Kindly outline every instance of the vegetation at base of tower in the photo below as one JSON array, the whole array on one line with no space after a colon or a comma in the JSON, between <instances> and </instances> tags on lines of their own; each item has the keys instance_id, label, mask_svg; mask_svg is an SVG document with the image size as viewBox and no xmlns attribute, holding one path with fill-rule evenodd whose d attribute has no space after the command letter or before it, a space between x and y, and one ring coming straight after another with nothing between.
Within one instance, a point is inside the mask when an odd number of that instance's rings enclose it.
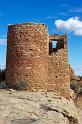
<instances>
[{"instance_id":1,"label":"vegetation at base of tower","mask_svg":"<svg viewBox=\"0 0 82 124\"><path fill-rule=\"evenodd\" d=\"M8 86L5 81L1 81L3 82L0 82L0 89L8 89Z\"/></svg>"},{"instance_id":2,"label":"vegetation at base of tower","mask_svg":"<svg viewBox=\"0 0 82 124\"><path fill-rule=\"evenodd\" d=\"M74 90L75 93L79 93L80 87L78 82L74 80L70 81L70 87L73 91Z\"/></svg>"},{"instance_id":3,"label":"vegetation at base of tower","mask_svg":"<svg viewBox=\"0 0 82 124\"><path fill-rule=\"evenodd\" d=\"M78 81L74 80L70 81L70 88L76 93L80 95L82 95L82 87L80 86Z\"/></svg>"},{"instance_id":4,"label":"vegetation at base of tower","mask_svg":"<svg viewBox=\"0 0 82 124\"><path fill-rule=\"evenodd\" d=\"M27 82L22 81L14 85L14 89L19 90L26 90L28 86L29 87L28 83L27 85Z\"/></svg>"},{"instance_id":5,"label":"vegetation at base of tower","mask_svg":"<svg viewBox=\"0 0 82 124\"><path fill-rule=\"evenodd\" d=\"M0 69L0 89L10 89L11 88L17 90L24 90L29 88L29 86L27 82L23 81L22 81L18 83L14 82L16 83L13 85L9 85L14 83L6 83L5 81L5 77L6 69Z\"/></svg>"},{"instance_id":6,"label":"vegetation at base of tower","mask_svg":"<svg viewBox=\"0 0 82 124\"><path fill-rule=\"evenodd\" d=\"M5 73L6 69L0 69L0 82L5 81Z\"/></svg>"},{"instance_id":7,"label":"vegetation at base of tower","mask_svg":"<svg viewBox=\"0 0 82 124\"><path fill-rule=\"evenodd\" d=\"M8 88L11 89L11 88L15 90L25 90L29 88L29 84L27 82L23 81L13 84L14 83L7 83Z\"/></svg>"},{"instance_id":8,"label":"vegetation at base of tower","mask_svg":"<svg viewBox=\"0 0 82 124\"><path fill-rule=\"evenodd\" d=\"M0 89L4 89L7 88L7 84L5 82L5 73L6 69L0 69Z\"/></svg>"}]
</instances>

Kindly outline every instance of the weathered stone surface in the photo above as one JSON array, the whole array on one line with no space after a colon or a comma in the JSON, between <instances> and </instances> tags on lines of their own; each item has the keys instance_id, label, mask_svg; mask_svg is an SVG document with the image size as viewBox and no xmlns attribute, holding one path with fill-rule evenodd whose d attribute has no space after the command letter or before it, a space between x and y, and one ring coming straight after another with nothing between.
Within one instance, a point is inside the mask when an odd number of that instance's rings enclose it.
<instances>
[{"instance_id":1,"label":"weathered stone surface","mask_svg":"<svg viewBox=\"0 0 82 124\"><path fill-rule=\"evenodd\" d=\"M11 89L11 91L2 91L1 89L0 94L0 124L34 124L79 124L78 115L78 113L76 107L75 107L73 102L71 99L70 101L60 96L55 96L57 95L53 92L46 92L48 93L37 92L37 93L21 91L22 92L14 91L14 93Z\"/></svg>"},{"instance_id":2,"label":"weathered stone surface","mask_svg":"<svg viewBox=\"0 0 82 124\"><path fill-rule=\"evenodd\" d=\"M73 100L75 100L76 96L74 91L71 89L70 90L70 98Z\"/></svg>"},{"instance_id":3,"label":"weathered stone surface","mask_svg":"<svg viewBox=\"0 0 82 124\"><path fill-rule=\"evenodd\" d=\"M78 109L80 118L79 117L80 121L80 124L82 124L82 95L77 95L76 99L74 100L75 104Z\"/></svg>"}]
</instances>

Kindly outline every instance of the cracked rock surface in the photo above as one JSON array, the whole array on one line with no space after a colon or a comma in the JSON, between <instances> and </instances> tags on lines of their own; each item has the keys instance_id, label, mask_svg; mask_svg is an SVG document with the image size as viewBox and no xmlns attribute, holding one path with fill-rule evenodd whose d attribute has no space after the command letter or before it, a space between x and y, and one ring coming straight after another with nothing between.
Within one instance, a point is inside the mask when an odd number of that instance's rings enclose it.
<instances>
[{"instance_id":1,"label":"cracked rock surface","mask_svg":"<svg viewBox=\"0 0 82 124\"><path fill-rule=\"evenodd\" d=\"M15 91L11 90L11 91L4 90L0 90L0 124L79 124L78 116L78 112L72 100L69 101L62 97L58 96L56 96L56 94L52 92L42 93L44 92L35 92L19 91Z\"/></svg>"}]
</instances>

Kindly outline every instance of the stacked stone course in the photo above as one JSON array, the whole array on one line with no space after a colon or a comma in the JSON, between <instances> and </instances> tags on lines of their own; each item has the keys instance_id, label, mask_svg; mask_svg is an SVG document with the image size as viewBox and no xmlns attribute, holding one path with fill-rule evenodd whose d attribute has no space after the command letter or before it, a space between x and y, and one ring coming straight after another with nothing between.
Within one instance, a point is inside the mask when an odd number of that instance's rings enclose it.
<instances>
[{"instance_id":1,"label":"stacked stone course","mask_svg":"<svg viewBox=\"0 0 82 124\"><path fill-rule=\"evenodd\" d=\"M6 82L7 82L12 85L16 83L16 84L22 81L27 82L29 87L26 88L30 91L53 91L57 93L59 95L61 95L67 98L69 98L69 85L70 77L69 73L68 56L68 40L67 35L48 35L48 30L46 25L42 24L24 23L25 24L11 25L8 27L7 50L6 75ZM56 49L53 49L52 46L52 41L54 40L58 41Z\"/></svg>"}]
</instances>

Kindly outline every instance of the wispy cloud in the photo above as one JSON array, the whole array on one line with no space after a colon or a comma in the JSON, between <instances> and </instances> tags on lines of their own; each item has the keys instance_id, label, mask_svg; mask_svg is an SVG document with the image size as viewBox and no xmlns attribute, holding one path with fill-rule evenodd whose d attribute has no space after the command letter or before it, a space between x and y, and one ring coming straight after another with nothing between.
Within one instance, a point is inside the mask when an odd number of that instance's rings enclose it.
<instances>
[{"instance_id":1,"label":"wispy cloud","mask_svg":"<svg viewBox=\"0 0 82 124\"><path fill-rule=\"evenodd\" d=\"M50 20L56 20L58 18L55 16L45 16L47 17L37 18L39 19L33 18L32 17L31 21L36 22L40 22Z\"/></svg>"},{"instance_id":2,"label":"wispy cloud","mask_svg":"<svg viewBox=\"0 0 82 124\"><path fill-rule=\"evenodd\" d=\"M60 4L60 7L68 7L70 5L68 4Z\"/></svg>"},{"instance_id":3,"label":"wispy cloud","mask_svg":"<svg viewBox=\"0 0 82 124\"><path fill-rule=\"evenodd\" d=\"M74 9L70 9L69 12L73 12L82 13L82 8L72 8Z\"/></svg>"},{"instance_id":4,"label":"wispy cloud","mask_svg":"<svg viewBox=\"0 0 82 124\"><path fill-rule=\"evenodd\" d=\"M68 16L68 14L64 12L60 12L59 15L64 16Z\"/></svg>"},{"instance_id":5,"label":"wispy cloud","mask_svg":"<svg viewBox=\"0 0 82 124\"><path fill-rule=\"evenodd\" d=\"M40 20L49 20L56 19L56 17L54 16L46 16L48 17L40 18Z\"/></svg>"},{"instance_id":6,"label":"wispy cloud","mask_svg":"<svg viewBox=\"0 0 82 124\"><path fill-rule=\"evenodd\" d=\"M0 39L0 45L6 45L7 43L7 39Z\"/></svg>"},{"instance_id":7,"label":"wispy cloud","mask_svg":"<svg viewBox=\"0 0 82 124\"><path fill-rule=\"evenodd\" d=\"M74 17L70 18L66 20L65 21L61 19L59 20L55 20L55 24L57 28L58 29L69 32L73 32L75 35L82 36L82 22L79 17Z\"/></svg>"},{"instance_id":8,"label":"wispy cloud","mask_svg":"<svg viewBox=\"0 0 82 124\"><path fill-rule=\"evenodd\" d=\"M74 69L76 75L78 75L82 76L82 66L78 65L80 66L78 66L75 68Z\"/></svg>"}]
</instances>

